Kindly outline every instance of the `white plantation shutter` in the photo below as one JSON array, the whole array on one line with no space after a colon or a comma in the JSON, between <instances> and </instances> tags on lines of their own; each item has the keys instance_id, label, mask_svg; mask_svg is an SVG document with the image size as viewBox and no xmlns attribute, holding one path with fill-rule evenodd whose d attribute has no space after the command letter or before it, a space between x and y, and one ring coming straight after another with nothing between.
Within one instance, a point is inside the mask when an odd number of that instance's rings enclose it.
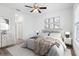
<instances>
[{"instance_id":1,"label":"white plantation shutter","mask_svg":"<svg viewBox=\"0 0 79 59\"><path fill-rule=\"evenodd\" d=\"M79 41L79 23L77 23L76 26L76 40Z\"/></svg>"}]
</instances>

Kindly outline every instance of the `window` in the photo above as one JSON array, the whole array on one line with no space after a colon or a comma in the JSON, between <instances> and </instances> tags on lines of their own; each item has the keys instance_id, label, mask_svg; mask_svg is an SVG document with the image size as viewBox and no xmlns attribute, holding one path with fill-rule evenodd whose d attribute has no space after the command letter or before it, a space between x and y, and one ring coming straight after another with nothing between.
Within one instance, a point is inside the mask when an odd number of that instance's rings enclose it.
<instances>
[{"instance_id":1,"label":"window","mask_svg":"<svg viewBox=\"0 0 79 59\"><path fill-rule=\"evenodd\" d=\"M76 38L78 42L79 40L79 23L77 23L76 26Z\"/></svg>"}]
</instances>

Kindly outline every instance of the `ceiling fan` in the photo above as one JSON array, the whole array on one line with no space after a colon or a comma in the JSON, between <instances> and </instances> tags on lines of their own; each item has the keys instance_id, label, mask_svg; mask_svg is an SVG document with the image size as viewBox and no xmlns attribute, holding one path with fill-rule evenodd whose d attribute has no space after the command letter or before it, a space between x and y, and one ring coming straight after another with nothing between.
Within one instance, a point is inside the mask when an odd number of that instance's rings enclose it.
<instances>
[{"instance_id":1,"label":"ceiling fan","mask_svg":"<svg viewBox=\"0 0 79 59\"><path fill-rule=\"evenodd\" d=\"M35 3L31 6L25 5L25 7L31 8L33 9L29 12L33 12L36 11L40 13L41 13L40 9L47 9L47 7L39 7L37 3Z\"/></svg>"}]
</instances>

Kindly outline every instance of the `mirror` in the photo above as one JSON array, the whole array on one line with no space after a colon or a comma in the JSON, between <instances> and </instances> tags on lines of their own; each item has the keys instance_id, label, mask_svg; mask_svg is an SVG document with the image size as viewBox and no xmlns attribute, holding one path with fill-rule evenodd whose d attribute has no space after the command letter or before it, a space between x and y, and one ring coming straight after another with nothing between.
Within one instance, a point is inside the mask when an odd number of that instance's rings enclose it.
<instances>
[{"instance_id":1,"label":"mirror","mask_svg":"<svg viewBox=\"0 0 79 59\"><path fill-rule=\"evenodd\" d=\"M0 29L1 31L5 30L9 30L9 20L7 19L2 18L4 17L0 17Z\"/></svg>"},{"instance_id":2,"label":"mirror","mask_svg":"<svg viewBox=\"0 0 79 59\"><path fill-rule=\"evenodd\" d=\"M9 24L9 19L5 19L2 17L0 17L0 23L4 23Z\"/></svg>"},{"instance_id":3,"label":"mirror","mask_svg":"<svg viewBox=\"0 0 79 59\"><path fill-rule=\"evenodd\" d=\"M6 22L6 24L9 24L9 20L8 19L4 19Z\"/></svg>"}]
</instances>

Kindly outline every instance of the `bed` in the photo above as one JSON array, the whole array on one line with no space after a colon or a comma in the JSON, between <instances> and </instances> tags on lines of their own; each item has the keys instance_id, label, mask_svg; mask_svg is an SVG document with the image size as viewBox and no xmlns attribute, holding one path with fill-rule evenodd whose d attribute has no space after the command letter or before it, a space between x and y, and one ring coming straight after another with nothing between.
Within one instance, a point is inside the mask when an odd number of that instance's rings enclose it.
<instances>
[{"instance_id":1,"label":"bed","mask_svg":"<svg viewBox=\"0 0 79 59\"><path fill-rule=\"evenodd\" d=\"M48 37L51 38L49 37L53 38L52 37L58 40L59 41L59 45L61 46L58 47L55 45L52 46L46 55L49 56L64 56L64 55L66 51L66 47L64 43L60 34L61 33L55 33L51 34L50 36L47 36L45 33L44 35L42 34L40 35L44 37ZM26 41L23 45L22 47L25 48L27 48L31 50L32 52L34 48L36 43L34 42L37 37L38 37L40 36L35 36L33 37L32 37L26 40ZM35 52L34 51L34 53L35 53Z\"/></svg>"}]
</instances>

